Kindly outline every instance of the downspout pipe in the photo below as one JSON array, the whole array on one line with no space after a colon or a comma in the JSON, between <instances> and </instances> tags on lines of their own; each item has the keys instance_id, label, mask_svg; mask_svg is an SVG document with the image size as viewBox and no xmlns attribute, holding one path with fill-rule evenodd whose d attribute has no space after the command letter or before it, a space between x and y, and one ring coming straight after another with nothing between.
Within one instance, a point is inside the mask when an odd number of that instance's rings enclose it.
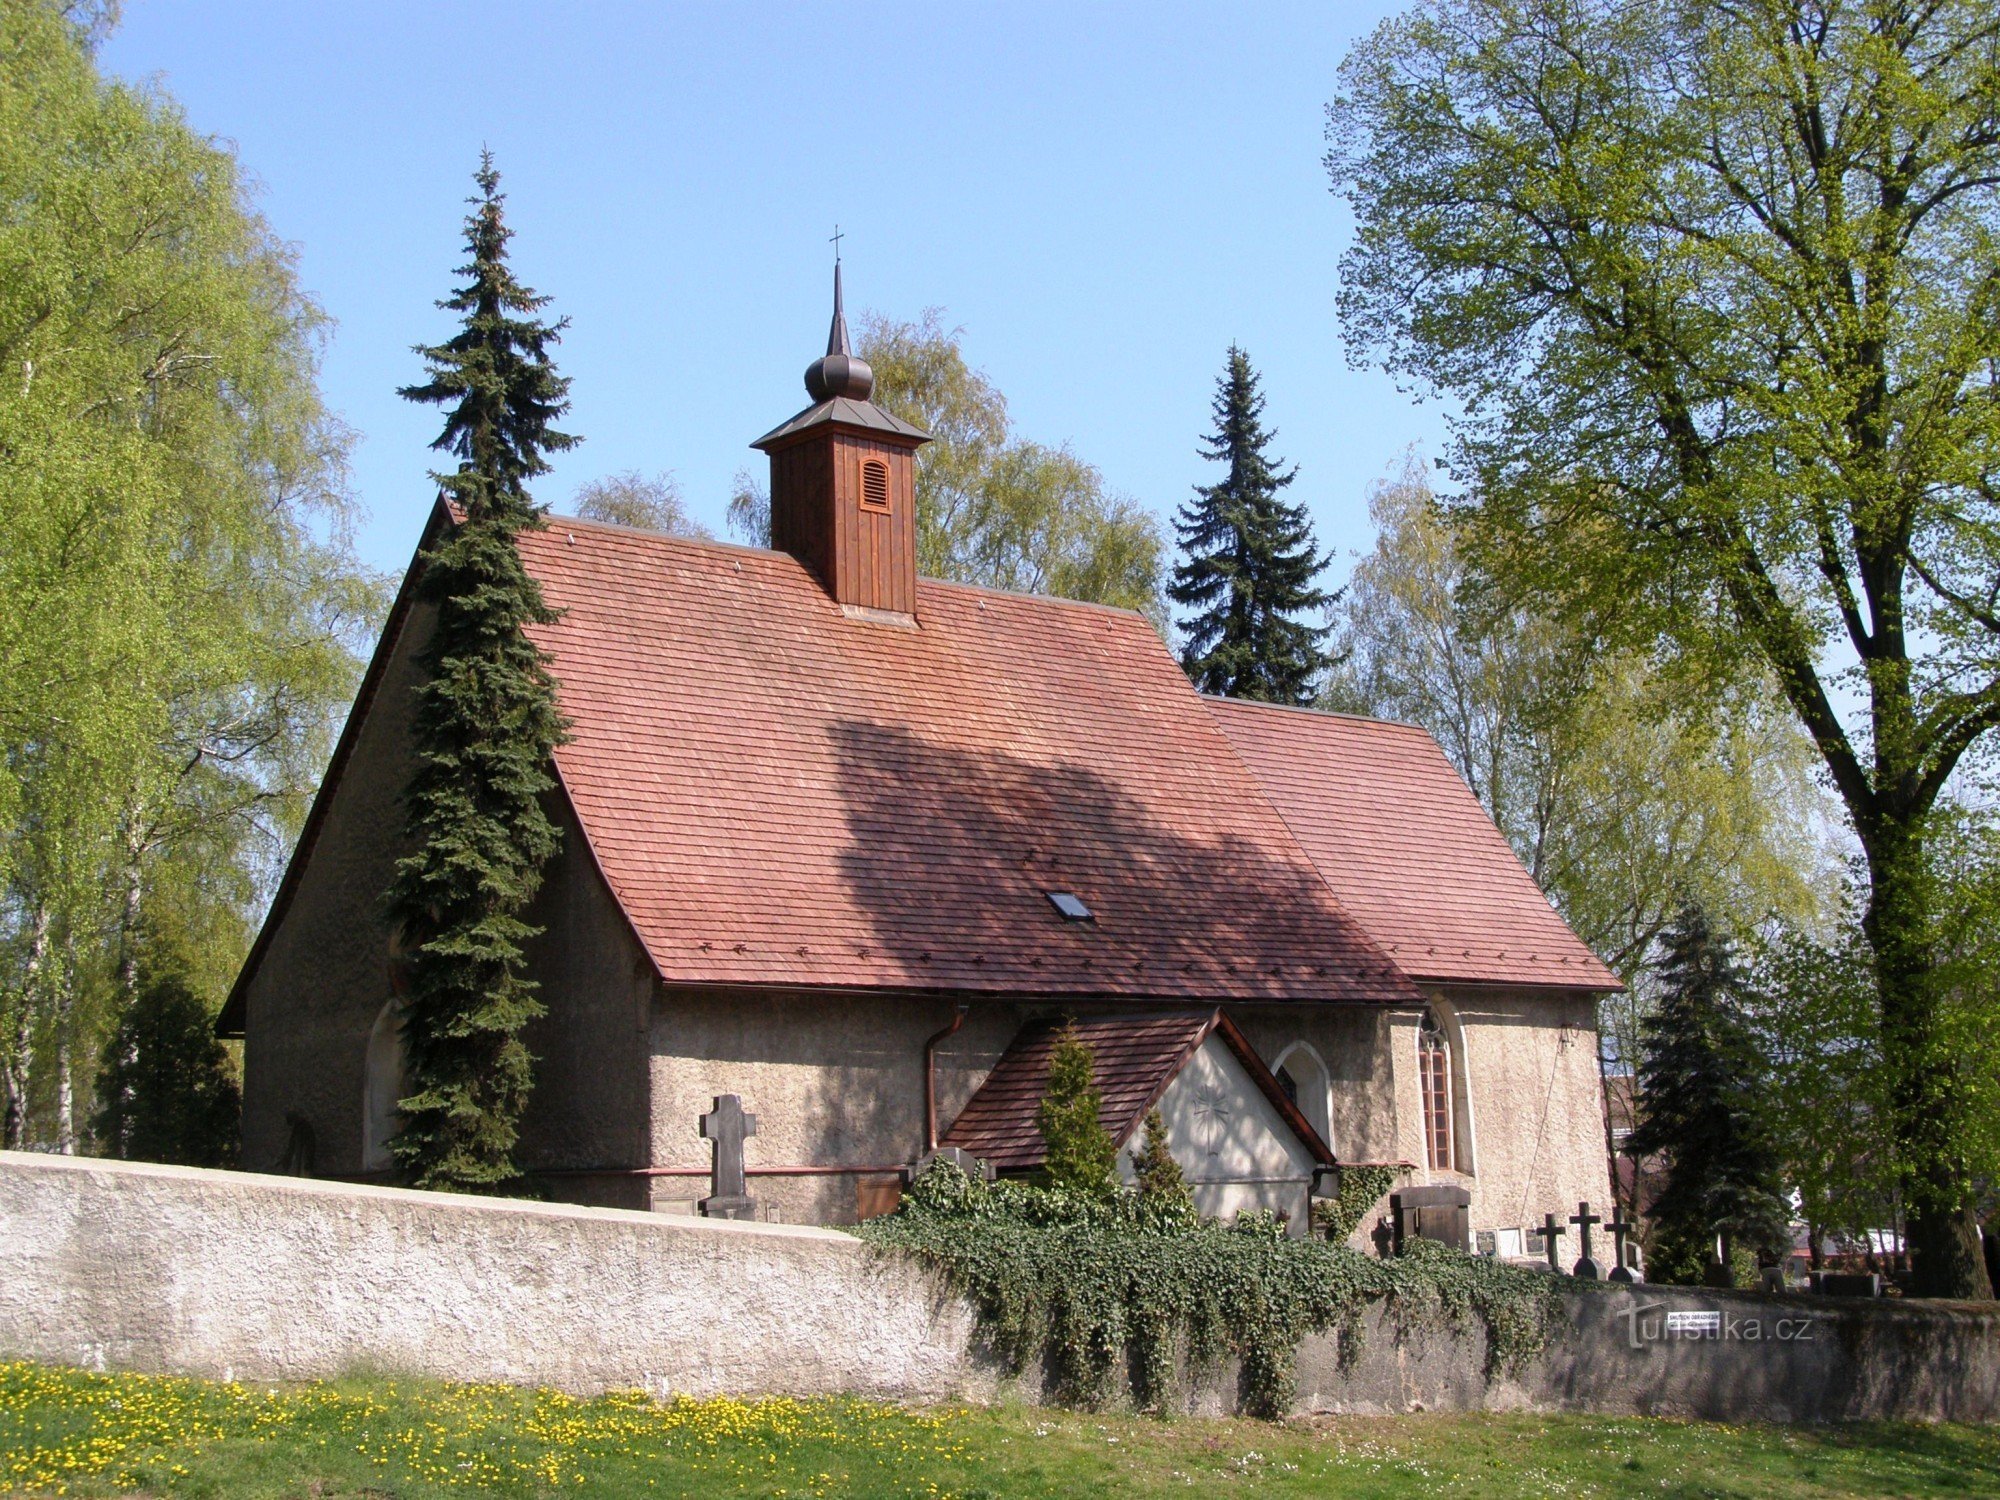
<instances>
[{"instance_id":1,"label":"downspout pipe","mask_svg":"<svg viewBox=\"0 0 2000 1500\"><path fill-rule=\"evenodd\" d=\"M935 1055L937 1046L961 1028L969 1012L969 1004L958 1003L951 1023L928 1038L924 1044L923 1057L925 1129L923 1155L928 1156L938 1148L938 1128L935 1077Z\"/></svg>"}]
</instances>

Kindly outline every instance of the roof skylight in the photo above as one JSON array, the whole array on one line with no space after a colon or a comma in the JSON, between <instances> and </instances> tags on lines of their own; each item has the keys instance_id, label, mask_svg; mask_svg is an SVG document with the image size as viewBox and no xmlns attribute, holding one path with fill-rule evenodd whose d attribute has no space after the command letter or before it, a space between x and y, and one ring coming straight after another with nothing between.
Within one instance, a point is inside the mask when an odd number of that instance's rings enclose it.
<instances>
[{"instance_id":1,"label":"roof skylight","mask_svg":"<svg viewBox=\"0 0 2000 1500\"><path fill-rule=\"evenodd\" d=\"M1045 894L1066 922L1086 922L1095 920L1093 911L1077 896L1071 892L1051 891Z\"/></svg>"}]
</instances>

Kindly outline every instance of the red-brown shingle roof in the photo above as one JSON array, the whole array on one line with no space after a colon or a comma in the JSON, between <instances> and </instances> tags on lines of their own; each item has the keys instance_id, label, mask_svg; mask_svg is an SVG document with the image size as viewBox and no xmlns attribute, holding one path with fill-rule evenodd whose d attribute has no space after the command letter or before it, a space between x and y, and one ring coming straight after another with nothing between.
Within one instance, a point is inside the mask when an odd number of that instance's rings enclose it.
<instances>
[{"instance_id":1,"label":"red-brown shingle roof","mask_svg":"<svg viewBox=\"0 0 2000 1500\"><path fill-rule=\"evenodd\" d=\"M1321 1161L1332 1161L1332 1154L1282 1092L1263 1063L1224 1016L1213 1009L1144 1016L1125 1015L1081 1018L1073 1022L1078 1036L1092 1051L1093 1077L1101 1095L1099 1119L1120 1149L1128 1144L1146 1114L1210 1033L1218 1031L1280 1114ZM1051 1017L1026 1024L942 1138L942 1145L960 1147L1002 1172L1039 1167L1047 1152L1037 1124L1037 1111L1047 1083L1056 1038L1064 1023Z\"/></svg>"},{"instance_id":2,"label":"red-brown shingle roof","mask_svg":"<svg viewBox=\"0 0 2000 1500\"><path fill-rule=\"evenodd\" d=\"M791 556L558 519L520 544L560 621L532 632L551 657L573 738L557 752L558 769L601 869L662 977L672 982L927 988L1021 994L1414 1002L1419 995L1334 897L1144 618L1126 611L920 581L917 629L849 618ZM1097 914L1094 923L1064 922L1048 892L1074 892Z\"/></svg>"},{"instance_id":3,"label":"red-brown shingle roof","mask_svg":"<svg viewBox=\"0 0 2000 1500\"><path fill-rule=\"evenodd\" d=\"M1414 726L1216 698L1203 700L1337 896L1404 973L1427 980L1617 989L1619 981L1556 914L1489 816L1428 733Z\"/></svg>"}]
</instances>

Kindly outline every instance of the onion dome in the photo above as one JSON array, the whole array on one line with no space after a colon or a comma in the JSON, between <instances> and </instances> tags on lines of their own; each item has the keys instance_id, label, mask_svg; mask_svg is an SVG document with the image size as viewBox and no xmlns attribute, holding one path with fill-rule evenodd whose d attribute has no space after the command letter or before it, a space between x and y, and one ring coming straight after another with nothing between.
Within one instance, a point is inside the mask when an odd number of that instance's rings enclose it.
<instances>
[{"instance_id":1,"label":"onion dome","mask_svg":"<svg viewBox=\"0 0 2000 1500\"><path fill-rule=\"evenodd\" d=\"M873 386L873 371L866 361L852 354L843 309L840 265L837 260L834 270L834 307L826 354L807 367L804 378L806 388L815 403L845 397L860 401L869 400Z\"/></svg>"}]
</instances>

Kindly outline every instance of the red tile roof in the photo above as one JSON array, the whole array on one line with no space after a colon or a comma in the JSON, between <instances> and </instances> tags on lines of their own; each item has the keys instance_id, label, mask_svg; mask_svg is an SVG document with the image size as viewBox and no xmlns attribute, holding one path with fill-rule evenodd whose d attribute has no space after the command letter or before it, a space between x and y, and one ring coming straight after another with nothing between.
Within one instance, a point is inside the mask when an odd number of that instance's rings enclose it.
<instances>
[{"instance_id":1,"label":"red tile roof","mask_svg":"<svg viewBox=\"0 0 2000 1500\"><path fill-rule=\"evenodd\" d=\"M1102 1096L1098 1117L1120 1149L1126 1146L1146 1115L1210 1033L1219 1032L1284 1118L1323 1162L1333 1157L1235 1028L1215 1009L1144 1016L1123 1015L1079 1018L1073 1024L1093 1055L1093 1076ZM941 1145L960 1147L1003 1172L1038 1167L1047 1155L1036 1121L1061 1020L1049 1018L1026 1024L943 1137Z\"/></svg>"},{"instance_id":2,"label":"red tile roof","mask_svg":"<svg viewBox=\"0 0 2000 1500\"><path fill-rule=\"evenodd\" d=\"M1212 698L1203 700L1338 898L1406 974L1425 980L1617 989L1620 983L1555 912L1474 795L1428 733L1410 725Z\"/></svg>"},{"instance_id":3,"label":"red tile roof","mask_svg":"<svg viewBox=\"0 0 2000 1500\"><path fill-rule=\"evenodd\" d=\"M555 518L520 544L560 621L532 632L549 653L573 731L557 765L599 865L661 976L669 982L920 988L1040 995L1407 1002L1420 997L1328 889L1143 616L1094 606L921 581L916 629L849 618L790 556ZM1096 921L1066 922L1047 897L1057 890L1080 896Z\"/></svg>"}]
</instances>

